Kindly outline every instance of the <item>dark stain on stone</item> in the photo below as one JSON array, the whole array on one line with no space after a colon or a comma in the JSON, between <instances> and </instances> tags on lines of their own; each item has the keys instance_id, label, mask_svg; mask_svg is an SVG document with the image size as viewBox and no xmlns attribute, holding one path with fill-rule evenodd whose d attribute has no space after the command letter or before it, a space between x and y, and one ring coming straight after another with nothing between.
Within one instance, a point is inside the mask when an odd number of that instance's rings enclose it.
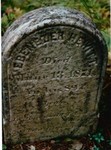
<instances>
[{"instance_id":1,"label":"dark stain on stone","mask_svg":"<svg viewBox=\"0 0 111 150\"><path fill-rule=\"evenodd\" d=\"M23 106L25 108L26 112L28 111L27 108L27 102L25 102Z\"/></svg>"},{"instance_id":2,"label":"dark stain on stone","mask_svg":"<svg viewBox=\"0 0 111 150\"><path fill-rule=\"evenodd\" d=\"M42 123L43 121L43 116L44 112L43 108L44 96L43 94L40 94L37 99L37 107L40 114L40 119Z\"/></svg>"},{"instance_id":3,"label":"dark stain on stone","mask_svg":"<svg viewBox=\"0 0 111 150\"><path fill-rule=\"evenodd\" d=\"M18 132L19 136L19 140L24 136L22 131L20 131Z\"/></svg>"},{"instance_id":4,"label":"dark stain on stone","mask_svg":"<svg viewBox=\"0 0 111 150\"><path fill-rule=\"evenodd\" d=\"M86 98L84 105L84 112L86 113L88 110L88 104L90 100L91 95L89 91L88 93L87 91Z\"/></svg>"}]
</instances>

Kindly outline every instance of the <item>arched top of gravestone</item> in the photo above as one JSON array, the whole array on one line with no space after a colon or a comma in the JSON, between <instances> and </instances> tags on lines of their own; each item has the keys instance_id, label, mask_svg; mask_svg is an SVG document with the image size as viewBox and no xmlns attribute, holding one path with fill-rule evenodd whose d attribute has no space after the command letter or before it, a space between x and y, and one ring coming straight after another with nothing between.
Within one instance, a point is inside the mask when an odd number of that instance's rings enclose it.
<instances>
[{"instance_id":1,"label":"arched top of gravestone","mask_svg":"<svg viewBox=\"0 0 111 150\"><path fill-rule=\"evenodd\" d=\"M81 13L79 11L66 8L53 6L53 7L40 8L27 13L14 22L8 29L3 37L2 47L4 55L4 57L5 59L10 52L11 48L12 47L16 44L23 38L33 32L41 28L43 28L49 26L63 25L64 26L71 26L79 28L89 33L97 39L99 44L103 47L102 53L104 53L104 58L106 59L107 54L106 53L106 46L101 34L97 29L95 25L96 24L93 24L91 20Z\"/></svg>"}]
</instances>

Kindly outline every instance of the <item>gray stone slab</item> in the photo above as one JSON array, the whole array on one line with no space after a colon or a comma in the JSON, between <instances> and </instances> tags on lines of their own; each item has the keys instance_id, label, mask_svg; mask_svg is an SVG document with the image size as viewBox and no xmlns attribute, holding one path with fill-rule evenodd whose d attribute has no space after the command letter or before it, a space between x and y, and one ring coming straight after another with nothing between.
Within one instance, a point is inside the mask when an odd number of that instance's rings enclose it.
<instances>
[{"instance_id":1,"label":"gray stone slab","mask_svg":"<svg viewBox=\"0 0 111 150\"><path fill-rule=\"evenodd\" d=\"M81 13L77 11L59 7L50 7L46 8L42 8L29 12L14 22L4 35L2 44L3 50L3 103L4 137L6 143L14 143L39 140L54 138L62 136L71 136L78 137L87 134L87 133L95 130L98 119L98 104L100 100L101 92L106 65L107 57L107 50L106 45L100 33L92 22Z\"/></svg>"}]
</instances>

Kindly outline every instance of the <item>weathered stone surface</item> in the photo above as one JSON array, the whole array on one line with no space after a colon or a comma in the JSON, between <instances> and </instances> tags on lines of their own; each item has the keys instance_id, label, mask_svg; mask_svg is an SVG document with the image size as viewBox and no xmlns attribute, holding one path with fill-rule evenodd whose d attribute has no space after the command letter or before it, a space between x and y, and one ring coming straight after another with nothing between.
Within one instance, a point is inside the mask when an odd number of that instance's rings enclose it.
<instances>
[{"instance_id":1,"label":"weathered stone surface","mask_svg":"<svg viewBox=\"0 0 111 150\"><path fill-rule=\"evenodd\" d=\"M60 136L72 135L76 137L86 134L90 131L92 131L97 122L98 107L106 64L107 56L107 49L104 41L101 35L93 23L82 14L74 9L74 11L64 8L49 7L47 8L43 8L29 12L13 23L11 27L8 29L3 38L3 99L4 133L6 143L11 142L15 143L20 142L30 141L53 138Z\"/></svg>"}]
</instances>

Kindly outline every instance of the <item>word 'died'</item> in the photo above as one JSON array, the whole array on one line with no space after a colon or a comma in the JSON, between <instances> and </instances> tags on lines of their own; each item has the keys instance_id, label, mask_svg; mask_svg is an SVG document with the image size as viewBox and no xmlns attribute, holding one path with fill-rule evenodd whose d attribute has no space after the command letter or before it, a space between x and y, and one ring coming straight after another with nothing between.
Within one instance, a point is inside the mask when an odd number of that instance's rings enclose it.
<instances>
[{"instance_id":1,"label":"word 'died'","mask_svg":"<svg viewBox=\"0 0 111 150\"><path fill-rule=\"evenodd\" d=\"M17 70L22 68L24 64L24 63L27 59L27 57L28 57L38 49L36 48L43 47L45 44L47 48L47 45L53 43L53 45L57 45L57 43L61 43L60 45L65 42L69 43L69 44L71 48L74 44L75 46L75 48L81 46L83 41L82 37L79 37L77 33L71 31L75 31L75 29L71 30L68 33L67 30L61 29L60 28L58 29L54 32L53 33L49 27L48 29L43 32L47 32L44 34L40 31L36 33L34 33L33 38L28 42L26 42L24 46L17 49L16 51L20 53L15 54L17 55L15 56L14 57L13 66L14 70ZM62 59L62 58L58 60L58 58L54 56L49 56L45 57L42 57L40 61L42 61L39 63L46 64L51 64L58 62L58 63L63 61L63 63L68 63L70 61L71 57L72 56L66 56L66 58ZM47 40L45 40L46 38L47 36ZM28 39L30 37L29 35Z\"/></svg>"},{"instance_id":2,"label":"word 'died'","mask_svg":"<svg viewBox=\"0 0 111 150\"><path fill-rule=\"evenodd\" d=\"M71 58L71 56L67 56L67 57L63 59L59 59L56 57L47 57L41 58L41 63L44 64L49 64L62 63L64 64L69 63L69 62Z\"/></svg>"}]
</instances>

